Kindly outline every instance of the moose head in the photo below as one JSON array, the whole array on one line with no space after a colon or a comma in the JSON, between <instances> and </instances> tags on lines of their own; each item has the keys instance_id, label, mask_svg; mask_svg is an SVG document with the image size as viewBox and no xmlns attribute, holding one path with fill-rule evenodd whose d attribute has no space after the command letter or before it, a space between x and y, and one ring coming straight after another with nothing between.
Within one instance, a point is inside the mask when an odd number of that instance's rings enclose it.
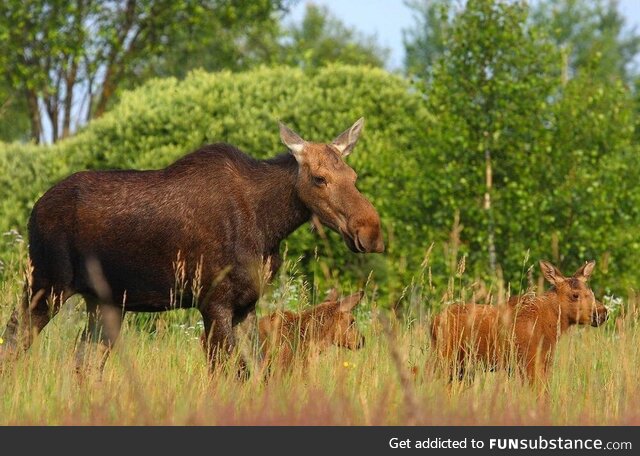
<instances>
[{"instance_id":1,"label":"moose head","mask_svg":"<svg viewBox=\"0 0 640 456\"><path fill-rule=\"evenodd\" d=\"M587 283L595 267L595 261L591 261L586 263L575 272L573 276L569 277L565 277L554 265L545 261L540 261L540 266L546 280L553 285L557 298L557 302L563 314L567 317L570 324L576 324L596 326L600 326L607 318L607 311L603 304L596 300L593 292Z\"/></svg>"},{"instance_id":2,"label":"moose head","mask_svg":"<svg viewBox=\"0 0 640 456\"><path fill-rule=\"evenodd\" d=\"M280 122L280 135L283 142L294 156L299 166L296 188L299 198L318 219L321 223L340 234L349 248L355 253L379 253L385 251L379 215L373 206L356 188L357 173L343 160L353 151L363 127L364 119L360 118L356 123L329 143L316 143L308 142Z\"/></svg>"}]
</instances>

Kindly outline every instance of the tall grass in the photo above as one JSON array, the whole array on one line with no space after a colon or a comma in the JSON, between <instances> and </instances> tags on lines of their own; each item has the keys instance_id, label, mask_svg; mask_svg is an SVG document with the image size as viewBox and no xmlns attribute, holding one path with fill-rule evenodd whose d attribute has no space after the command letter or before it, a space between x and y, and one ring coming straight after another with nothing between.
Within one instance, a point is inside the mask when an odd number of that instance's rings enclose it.
<instances>
[{"instance_id":1,"label":"tall grass","mask_svg":"<svg viewBox=\"0 0 640 456\"><path fill-rule=\"evenodd\" d=\"M83 301L75 298L65 305L27 354L0 371L0 424L90 424L293 425L496 424L640 424L639 401L640 330L638 325L637 298L632 294L626 299L624 311L605 327L573 329L558 345L548 395L542 396L518 379L503 373L479 373L470 385L451 387L436 368L438 361L430 346L428 324L434 309L453 301L473 299L479 287L472 281L463 281L464 265L458 260L446 290L437 290L430 284L429 255L411 283L397 285L405 291L394 311L377 300L374 280L367 282L365 298L357 311L359 326L366 338L365 347L357 352L334 348L303 363L298 359L292 372L266 380L255 374L246 382L238 381L231 368L209 374L198 338L203 328L196 310L180 310L154 316L128 315L119 339L102 375L90 371L81 382L74 372L74 344L85 322ZM314 290L313 282L298 273L296 260L287 260L276 282L257 306L259 315L281 308L297 308L321 301L323 290ZM20 297L26 255L23 244L17 244L15 253L5 264L9 279L0 284L0 322L3 326ZM255 372L258 366L250 336L254 325L250 319L239 331L242 352ZM479 297L499 296L508 287L497 287Z\"/></svg>"}]
</instances>

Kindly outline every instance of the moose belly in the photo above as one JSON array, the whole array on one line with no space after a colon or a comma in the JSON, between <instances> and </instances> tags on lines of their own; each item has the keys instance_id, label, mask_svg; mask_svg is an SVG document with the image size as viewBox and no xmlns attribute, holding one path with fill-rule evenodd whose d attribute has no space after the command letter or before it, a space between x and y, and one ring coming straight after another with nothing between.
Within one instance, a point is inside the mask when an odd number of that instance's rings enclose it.
<instances>
[{"instance_id":1,"label":"moose belly","mask_svg":"<svg viewBox=\"0 0 640 456\"><path fill-rule=\"evenodd\" d=\"M90 292L101 297L106 294L115 304L123 304L125 309L135 311L157 311L196 306L216 277L222 275L227 267L218 251L209 243L187 238L180 230L170 231L170 225L167 230L150 227L142 232L134 229L127 232L123 227L101 235L79 240L76 244L79 250L74 267L76 289L81 292Z\"/></svg>"}]
</instances>

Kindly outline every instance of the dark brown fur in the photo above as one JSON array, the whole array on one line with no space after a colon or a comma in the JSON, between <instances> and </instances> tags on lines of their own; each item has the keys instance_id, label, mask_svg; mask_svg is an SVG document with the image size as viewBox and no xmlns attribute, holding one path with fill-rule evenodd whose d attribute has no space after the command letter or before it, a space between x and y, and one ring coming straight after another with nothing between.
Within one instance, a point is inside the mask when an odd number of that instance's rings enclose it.
<instances>
[{"instance_id":1,"label":"dark brown fur","mask_svg":"<svg viewBox=\"0 0 640 456\"><path fill-rule=\"evenodd\" d=\"M33 270L21 306L12 315L4 335L5 343L0 349L0 359L28 348L34 338L57 312L61 304L74 293L82 294L88 304L89 324L82 338L83 343L98 339L107 353L117 337L125 311L164 311L179 307L197 307L202 315L207 336L206 351L212 366L217 357L230 351L234 345L233 327L253 311L264 281L280 266L279 250L280 242L315 214L326 225L339 231L350 248L357 252L381 252L383 248L379 217L373 207L355 188L352 170L343 160L339 152L353 149L363 122L359 121L329 145L303 142L301 148L291 142L293 132L281 126L281 137L290 149L294 145L297 151L259 162L228 144L209 145L180 159L165 169L148 171L87 171L74 174L48 190L34 206L29 222L29 252ZM323 186L313 179L320 172L327 181Z\"/></svg>"},{"instance_id":2,"label":"dark brown fur","mask_svg":"<svg viewBox=\"0 0 640 456\"><path fill-rule=\"evenodd\" d=\"M546 379L558 339L571 326L576 324L598 326L606 320L607 314L606 308L596 300L586 282L593 270L594 262L588 263L577 271L573 277L566 278L552 265L541 261L541 267L546 278L554 287L538 297L531 294L512 297L505 306L478 305L472 304L450 306L434 318L431 329L432 344L449 366L451 379L457 376L461 379L473 362L489 370L504 368L511 370L513 360L518 364L518 370L531 381Z\"/></svg>"}]
</instances>

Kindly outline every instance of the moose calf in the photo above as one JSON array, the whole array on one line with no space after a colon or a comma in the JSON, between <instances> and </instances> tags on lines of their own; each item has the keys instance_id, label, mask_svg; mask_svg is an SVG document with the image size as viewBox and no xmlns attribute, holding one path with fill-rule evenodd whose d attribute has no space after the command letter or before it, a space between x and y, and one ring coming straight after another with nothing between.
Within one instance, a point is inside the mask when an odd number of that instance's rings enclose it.
<instances>
[{"instance_id":1,"label":"moose calf","mask_svg":"<svg viewBox=\"0 0 640 456\"><path fill-rule=\"evenodd\" d=\"M303 357L305 361L313 348L318 354L333 345L354 350L364 346L364 337L357 328L352 311L361 300L363 296L363 292L359 292L339 300L336 296L329 296L327 300L301 313L296 313L288 311L279 311L261 318L258 323L258 333L265 365L287 369L291 369L296 352Z\"/></svg>"},{"instance_id":2,"label":"moose calf","mask_svg":"<svg viewBox=\"0 0 640 456\"><path fill-rule=\"evenodd\" d=\"M503 368L510 370L514 361L518 371L532 383L546 380L558 339L572 324L598 326L607 319L607 309L595 297L587 282L594 269L595 261L588 262L571 277L566 277L552 264L541 260L540 267L545 278L553 287L538 297L531 294L512 297L505 306L478 305L452 305L434 318L431 328L431 337L434 348L447 363L451 379L457 376L461 381L473 362L488 370Z\"/></svg>"}]
</instances>

